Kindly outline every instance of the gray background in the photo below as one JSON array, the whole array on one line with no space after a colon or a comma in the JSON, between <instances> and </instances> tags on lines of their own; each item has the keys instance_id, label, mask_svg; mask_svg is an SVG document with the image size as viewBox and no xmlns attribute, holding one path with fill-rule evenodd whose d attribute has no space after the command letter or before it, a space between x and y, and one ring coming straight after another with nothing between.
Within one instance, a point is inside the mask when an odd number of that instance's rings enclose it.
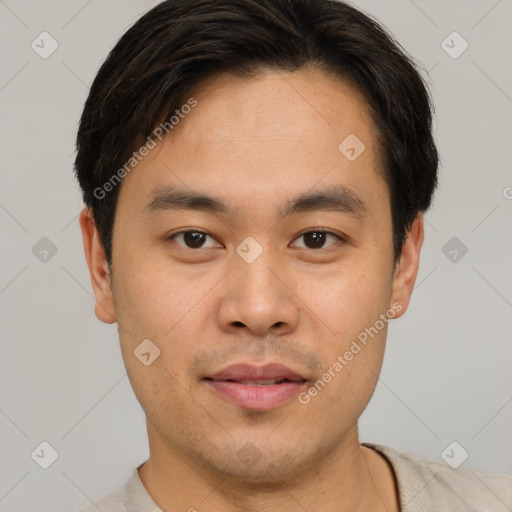
<instances>
[{"instance_id":1,"label":"gray background","mask_svg":"<svg viewBox=\"0 0 512 512\"><path fill-rule=\"evenodd\" d=\"M72 171L77 123L93 77L118 38L155 1L26 1L0 0L1 67L0 96L2 115L0 143L1 180L0 197L1 252L0 297L1 324L0 387L0 511L70 511L79 509L121 485L135 466L147 459L148 450L143 412L132 392L122 362L115 325L102 324L94 317L92 292L77 218L82 202ZM509 340L512 326L512 230L511 119L512 90L510 1L371 1L355 2L384 23L411 54L428 70L437 111L435 131L442 160L440 185L433 208L427 213L426 236L416 288L407 315L391 323L385 362L377 390L361 420L361 440L386 444L436 459L453 440L470 454L465 464L479 470L512 473L512 345ZM43 30L49 32L60 47L45 60L30 47ZM30 455L45 440L58 452L58 459L47 469L42 469ZM470 44L467 50L454 60L440 44L455 30ZM31 249L45 236L58 248L43 263ZM459 40L449 41L453 52L461 48ZM445 246L455 236L460 248L451 245ZM464 452L456 446L456 459ZM463 256L460 243L468 248Z\"/></svg>"}]
</instances>

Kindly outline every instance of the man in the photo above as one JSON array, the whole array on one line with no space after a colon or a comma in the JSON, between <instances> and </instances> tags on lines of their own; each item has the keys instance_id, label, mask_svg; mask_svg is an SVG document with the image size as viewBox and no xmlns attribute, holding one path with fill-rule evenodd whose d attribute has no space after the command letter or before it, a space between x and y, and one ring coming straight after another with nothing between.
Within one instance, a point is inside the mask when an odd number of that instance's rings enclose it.
<instances>
[{"instance_id":1,"label":"man","mask_svg":"<svg viewBox=\"0 0 512 512\"><path fill-rule=\"evenodd\" d=\"M90 506L86 511L319 511L504 511L512 508L512 477L459 469L374 444L358 442L358 420L372 396L382 364L388 323L406 312L416 278L423 239L423 213L429 208L437 182L438 156L431 132L431 104L427 89L411 60L376 22L346 3L324 0L167 0L151 10L124 34L99 71L84 108L77 139L76 170L86 206L79 217L96 302L95 313L102 322L118 324L122 355L135 394L146 414L150 458L135 469L125 486Z\"/></svg>"}]
</instances>

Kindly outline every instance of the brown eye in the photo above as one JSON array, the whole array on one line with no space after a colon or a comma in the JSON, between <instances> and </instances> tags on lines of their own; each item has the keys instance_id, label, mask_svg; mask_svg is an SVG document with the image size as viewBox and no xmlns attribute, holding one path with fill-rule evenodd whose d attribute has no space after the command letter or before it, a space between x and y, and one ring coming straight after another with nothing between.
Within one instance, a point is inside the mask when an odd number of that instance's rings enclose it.
<instances>
[{"instance_id":1,"label":"brown eye","mask_svg":"<svg viewBox=\"0 0 512 512\"><path fill-rule=\"evenodd\" d=\"M303 238L305 243L305 247L304 248L312 250L324 249L326 241L329 237L333 237L337 241L343 241L340 237L330 232L323 230L315 230L307 232L300 235L297 239ZM335 244L331 244L326 247L328 247Z\"/></svg>"},{"instance_id":2,"label":"brown eye","mask_svg":"<svg viewBox=\"0 0 512 512\"><path fill-rule=\"evenodd\" d=\"M193 249L199 249L208 248L204 244L207 237L213 238L205 232L199 231L183 231L175 234L169 237L172 241L181 237L182 243L180 244L186 248Z\"/></svg>"}]
</instances>

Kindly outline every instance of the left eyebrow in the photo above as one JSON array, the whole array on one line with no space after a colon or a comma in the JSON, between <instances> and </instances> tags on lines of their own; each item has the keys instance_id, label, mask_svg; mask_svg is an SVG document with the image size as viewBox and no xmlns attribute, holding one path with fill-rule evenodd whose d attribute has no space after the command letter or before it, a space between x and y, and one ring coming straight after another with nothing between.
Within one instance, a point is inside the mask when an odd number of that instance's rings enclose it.
<instances>
[{"instance_id":1,"label":"left eyebrow","mask_svg":"<svg viewBox=\"0 0 512 512\"><path fill-rule=\"evenodd\" d=\"M287 200L281 208L276 209L275 214L278 218L300 213L323 211L338 211L362 220L367 213L369 209L353 190L343 185L336 185L311 192L303 193L292 199ZM202 211L207 213L234 214L236 210L218 198L194 192L189 190L172 187L162 187L153 191L150 202L141 210L143 214L151 217L170 210L183 210Z\"/></svg>"},{"instance_id":2,"label":"left eyebrow","mask_svg":"<svg viewBox=\"0 0 512 512\"><path fill-rule=\"evenodd\" d=\"M348 214L356 218L361 219L368 213L368 209L364 203L353 190L343 185L337 185L318 190L314 192L308 192L300 195L293 199L286 202L284 206L279 212L282 217L298 213L303 213L321 211L337 211Z\"/></svg>"}]
</instances>

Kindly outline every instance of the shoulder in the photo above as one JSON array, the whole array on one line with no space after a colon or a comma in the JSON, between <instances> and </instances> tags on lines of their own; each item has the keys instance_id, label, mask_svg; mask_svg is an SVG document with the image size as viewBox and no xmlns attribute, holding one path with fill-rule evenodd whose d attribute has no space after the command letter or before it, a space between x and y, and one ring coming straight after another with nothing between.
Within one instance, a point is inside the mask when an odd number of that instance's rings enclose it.
<instances>
[{"instance_id":1,"label":"shoulder","mask_svg":"<svg viewBox=\"0 0 512 512\"><path fill-rule=\"evenodd\" d=\"M477 512L509 512L512 508L512 476L495 473L488 473L475 470L467 466L459 466L456 470L441 460L436 460L393 449L386 446L369 443L362 443L363 445L378 451L388 460L392 467L396 476L402 512L428 512L436 510L449 510L441 507L451 506L455 510L469 510Z\"/></svg>"},{"instance_id":2,"label":"shoulder","mask_svg":"<svg viewBox=\"0 0 512 512\"><path fill-rule=\"evenodd\" d=\"M86 508L77 512L98 512L99 509L102 512L130 512L134 511L159 512L163 512L155 503L147 490L144 486L139 475L138 470L142 464L132 470L131 474L124 485L110 494L99 499Z\"/></svg>"}]
</instances>

